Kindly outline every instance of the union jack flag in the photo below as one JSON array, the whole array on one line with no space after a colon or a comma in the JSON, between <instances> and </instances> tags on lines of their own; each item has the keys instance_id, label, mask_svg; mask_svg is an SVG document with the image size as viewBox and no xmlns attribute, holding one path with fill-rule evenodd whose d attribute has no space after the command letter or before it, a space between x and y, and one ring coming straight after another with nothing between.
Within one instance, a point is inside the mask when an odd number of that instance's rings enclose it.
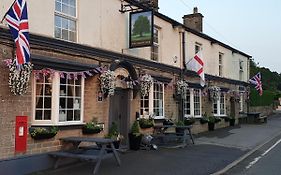
<instances>
[{"instance_id":1,"label":"union jack flag","mask_svg":"<svg viewBox=\"0 0 281 175\"><path fill-rule=\"evenodd\" d=\"M259 91L259 95L262 96L263 92L262 85L261 77L261 73L259 72L248 81L253 84L254 84L257 91Z\"/></svg>"},{"instance_id":2,"label":"union jack flag","mask_svg":"<svg viewBox=\"0 0 281 175\"><path fill-rule=\"evenodd\" d=\"M13 38L15 42L16 48L16 62L18 66L29 62L30 60L30 55L29 36L28 17L26 0L15 0L13 4L6 14L6 20L10 29Z\"/></svg>"}]
</instances>

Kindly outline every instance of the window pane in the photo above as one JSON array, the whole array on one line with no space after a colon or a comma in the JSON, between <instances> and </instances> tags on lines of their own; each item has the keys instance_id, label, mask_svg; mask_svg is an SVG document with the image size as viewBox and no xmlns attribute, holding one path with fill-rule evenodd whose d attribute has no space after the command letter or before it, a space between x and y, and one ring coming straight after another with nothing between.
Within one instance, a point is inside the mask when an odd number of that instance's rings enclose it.
<instances>
[{"instance_id":1,"label":"window pane","mask_svg":"<svg viewBox=\"0 0 281 175\"><path fill-rule=\"evenodd\" d=\"M76 7L76 0L69 0L69 4L74 7Z\"/></svg>"},{"instance_id":2,"label":"window pane","mask_svg":"<svg viewBox=\"0 0 281 175\"><path fill-rule=\"evenodd\" d=\"M73 108L73 98L67 98L67 107L68 109Z\"/></svg>"},{"instance_id":3,"label":"window pane","mask_svg":"<svg viewBox=\"0 0 281 175\"><path fill-rule=\"evenodd\" d=\"M81 101L80 99L79 99L75 99L74 101L73 108L76 110L82 108L80 107Z\"/></svg>"},{"instance_id":4,"label":"window pane","mask_svg":"<svg viewBox=\"0 0 281 175\"><path fill-rule=\"evenodd\" d=\"M42 116L43 116L42 110L36 110L35 119L36 120L42 120Z\"/></svg>"},{"instance_id":5,"label":"window pane","mask_svg":"<svg viewBox=\"0 0 281 175\"><path fill-rule=\"evenodd\" d=\"M74 32L69 32L69 41L77 42L76 41L76 33Z\"/></svg>"},{"instance_id":6,"label":"window pane","mask_svg":"<svg viewBox=\"0 0 281 175\"><path fill-rule=\"evenodd\" d=\"M62 21L60 17L56 16L55 17L55 26L57 27L61 27L62 25Z\"/></svg>"},{"instance_id":7,"label":"window pane","mask_svg":"<svg viewBox=\"0 0 281 175\"><path fill-rule=\"evenodd\" d=\"M67 121L73 121L73 110L67 110Z\"/></svg>"},{"instance_id":8,"label":"window pane","mask_svg":"<svg viewBox=\"0 0 281 175\"><path fill-rule=\"evenodd\" d=\"M62 122L66 121L66 115L65 110L60 110L59 113L59 121Z\"/></svg>"},{"instance_id":9,"label":"window pane","mask_svg":"<svg viewBox=\"0 0 281 175\"><path fill-rule=\"evenodd\" d=\"M44 120L51 120L51 110L45 110L44 113Z\"/></svg>"},{"instance_id":10,"label":"window pane","mask_svg":"<svg viewBox=\"0 0 281 175\"><path fill-rule=\"evenodd\" d=\"M69 6L68 6L64 4L62 4L62 12L66 14L69 14Z\"/></svg>"},{"instance_id":11,"label":"window pane","mask_svg":"<svg viewBox=\"0 0 281 175\"><path fill-rule=\"evenodd\" d=\"M61 34L61 28L57 28L56 26L55 31L55 37L57 38L61 38L62 37Z\"/></svg>"},{"instance_id":12,"label":"window pane","mask_svg":"<svg viewBox=\"0 0 281 175\"><path fill-rule=\"evenodd\" d=\"M62 32L62 39L68 40L68 31L63 29Z\"/></svg>"},{"instance_id":13,"label":"window pane","mask_svg":"<svg viewBox=\"0 0 281 175\"><path fill-rule=\"evenodd\" d=\"M68 21L67 19L63 18L62 19L62 28L64 29L68 29L69 28Z\"/></svg>"},{"instance_id":14,"label":"window pane","mask_svg":"<svg viewBox=\"0 0 281 175\"><path fill-rule=\"evenodd\" d=\"M62 3L56 2L55 6L55 10L59 12L61 12L61 4Z\"/></svg>"},{"instance_id":15,"label":"window pane","mask_svg":"<svg viewBox=\"0 0 281 175\"><path fill-rule=\"evenodd\" d=\"M43 97L38 97L37 95L36 100L36 108L43 108Z\"/></svg>"},{"instance_id":16,"label":"window pane","mask_svg":"<svg viewBox=\"0 0 281 175\"><path fill-rule=\"evenodd\" d=\"M44 108L51 108L51 97L46 97L44 103Z\"/></svg>"},{"instance_id":17,"label":"window pane","mask_svg":"<svg viewBox=\"0 0 281 175\"><path fill-rule=\"evenodd\" d=\"M69 15L74 16L72 17L76 17L76 9L72 7L69 7Z\"/></svg>"},{"instance_id":18,"label":"window pane","mask_svg":"<svg viewBox=\"0 0 281 175\"><path fill-rule=\"evenodd\" d=\"M75 96L77 97L81 97L81 87L79 86L75 86Z\"/></svg>"},{"instance_id":19,"label":"window pane","mask_svg":"<svg viewBox=\"0 0 281 175\"><path fill-rule=\"evenodd\" d=\"M80 119L80 110L75 110L74 113L74 119L75 121L79 121Z\"/></svg>"},{"instance_id":20,"label":"window pane","mask_svg":"<svg viewBox=\"0 0 281 175\"><path fill-rule=\"evenodd\" d=\"M60 98L60 100L59 107L64 109L66 106L66 99L64 98Z\"/></svg>"}]
</instances>

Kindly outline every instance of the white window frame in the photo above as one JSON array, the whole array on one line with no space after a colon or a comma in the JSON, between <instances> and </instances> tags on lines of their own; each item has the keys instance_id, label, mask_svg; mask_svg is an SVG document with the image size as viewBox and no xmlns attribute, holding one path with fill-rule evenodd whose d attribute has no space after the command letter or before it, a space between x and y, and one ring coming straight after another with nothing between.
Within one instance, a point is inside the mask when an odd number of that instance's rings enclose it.
<instances>
[{"instance_id":1,"label":"white window frame","mask_svg":"<svg viewBox=\"0 0 281 175\"><path fill-rule=\"evenodd\" d=\"M159 44L160 38L160 28L158 26L154 26L153 31L153 44L151 48L151 60L154 61L159 62L160 56L160 42ZM157 40L155 40L155 30L157 33ZM154 48L157 48L158 50L158 52L155 52Z\"/></svg>"},{"instance_id":2,"label":"white window frame","mask_svg":"<svg viewBox=\"0 0 281 175\"><path fill-rule=\"evenodd\" d=\"M195 55L196 54L201 51L203 50L202 44L201 44L197 42L195 42L194 51ZM198 50L195 48L200 48Z\"/></svg>"},{"instance_id":3,"label":"white window frame","mask_svg":"<svg viewBox=\"0 0 281 175\"><path fill-rule=\"evenodd\" d=\"M54 37L57 39L66 40L64 41L75 42L75 44L78 40L78 35L77 18L77 0L75 0L75 16L73 16L70 14L65 13L61 11L57 11L56 8L56 4L57 0L55 0L55 5L54 22ZM64 39L62 36L62 32L61 33L61 37L56 37L56 31L55 33L57 27L56 24L55 20L56 16L62 18L63 18L69 21L73 21L75 24L75 31L73 31L68 28L66 29L68 32L68 39ZM69 34L70 30L71 32L75 32L75 37L74 41L70 40ZM62 30L62 28L60 28L61 32Z\"/></svg>"},{"instance_id":4,"label":"white window frame","mask_svg":"<svg viewBox=\"0 0 281 175\"><path fill-rule=\"evenodd\" d=\"M222 77L223 75L223 58L224 54L220 52L219 53L218 68L218 76Z\"/></svg>"},{"instance_id":5,"label":"white window frame","mask_svg":"<svg viewBox=\"0 0 281 175\"><path fill-rule=\"evenodd\" d=\"M52 95L51 114L51 120L35 120L36 104L36 80L34 76L33 77L32 85L33 89L32 91L32 95L33 103L32 101L33 106L32 110L33 115L32 120L32 125L51 125L59 126L74 125L78 125L83 124L84 114L84 85L85 81L83 77L81 77L81 103L80 112L81 110L80 116L80 120L78 121L71 121L59 122L59 105L60 91L59 93L60 87L60 76L58 72L55 72L53 77L52 80Z\"/></svg>"},{"instance_id":6,"label":"white window frame","mask_svg":"<svg viewBox=\"0 0 281 175\"><path fill-rule=\"evenodd\" d=\"M245 93L241 92L238 94L240 95L239 102L239 112L243 112L244 110L244 94Z\"/></svg>"},{"instance_id":7,"label":"white window frame","mask_svg":"<svg viewBox=\"0 0 281 175\"><path fill-rule=\"evenodd\" d=\"M184 117L188 118L190 117L201 118L202 116L202 93L201 89L189 89L190 105L190 114L186 114L185 112ZM195 90L198 90L199 92L200 111L200 115L195 115L195 107L194 102L195 102L194 98L195 100L194 96ZM185 97L184 104L184 113L186 110L185 111L186 107L185 105L187 103L185 102L186 98Z\"/></svg>"},{"instance_id":8,"label":"white window frame","mask_svg":"<svg viewBox=\"0 0 281 175\"><path fill-rule=\"evenodd\" d=\"M154 113L154 86L157 84L161 84L162 86L163 100L162 98L163 106L163 116L158 116L154 115L154 119L164 119L165 117L165 100L164 102L165 97L164 94L165 96L164 91L164 83L154 82L150 89L148 96L149 98L149 114L147 115L153 115ZM140 117L142 117L146 118L148 116L142 115L140 112ZM142 96L141 98L140 101L141 99L140 103L142 103Z\"/></svg>"},{"instance_id":9,"label":"white window frame","mask_svg":"<svg viewBox=\"0 0 281 175\"><path fill-rule=\"evenodd\" d=\"M226 97L225 93L221 92L220 91L220 95L217 101L216 100L217 108L217 113L214 112L215 107L214 109L214 102L213 105L213 110L214 116L220 116L218 117L225 116L226 116ZM224 106L224 114L221 114L221 98L222 94L223 96L224 104L223 102Z\"/></svg>"},{"instance_id":10,"label":"white window frame","mask_svg":"<svg viewBox=\"0 0 281 175\"><path fill-rule=\"evenodd\" d=\"M239 60L239 80L243 81L243 71L244 73L243 66L243 61L241 60Z\"/></svg>"}]
</instances>

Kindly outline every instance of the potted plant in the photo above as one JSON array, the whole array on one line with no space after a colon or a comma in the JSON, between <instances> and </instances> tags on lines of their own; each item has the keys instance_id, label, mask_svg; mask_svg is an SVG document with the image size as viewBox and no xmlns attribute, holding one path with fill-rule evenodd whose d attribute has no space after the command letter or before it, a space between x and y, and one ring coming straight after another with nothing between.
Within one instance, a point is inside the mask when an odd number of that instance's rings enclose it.
<instances>
[{"instance_id":1,"label":"potted plant","mask_svg":"<svg viewBox=\"0 0 281 175\"><path fill-rule=\"evenodd\" d=\"M214 131L215 125L216 120L214 116L209 116L208 119L208 130L210 131Z\"/></svg>"},{"instance_id":2,"label":"potted plant","mask_svg":"<svg viewBox=\"0 0 281 175\"><path fill-rule=\"evenodd\" d=\"M208 123L208 118L206 114L205 113L201 119L200 117L200 122L201 124L205 124Z\"/></svg>"},{"instance_id":3,"label":"potted plant","mask_svg":"<svg viewBox=\"0 0 281 175\"><path fill-rule=\"evenodd\" d=\"M53 126L50 128L38 127L34 128L30 128L29 132L30 132L31 137L36 140L47 139L54 137L57 133L58 132L58 128Z\"/></svg>"},{"instance_id":4,"label":"potted plant","mask_svg":"<svg viewBox=\"0 0 281 175\"><path fill-rule=\"evenodd\" d=\"M215 123L217 123L221 122L221 118L219 117L214 117L215 119Z\"/></svg>"},{"instance_id":5,"label":"potted plant","mask_svg":"<svg viewBox=\"0 0 281 175\"><path fill-rule=\"evenodd\" d=\"M185 118L184 123L184 125L188 126L194 124L196 120L195 119L194 117L187 117L189 118Z\"/></svg>"},{"instance_id":6,"label":"potted plant","mask_svg":"<svg viewBox=\"0 0 281 175\"><path fill-rule=\"evenodd\" d=\"M229 121L230 126L235 126L235 116L231 115Z\"/></svg>"},{"instance_id":7,"label":"potted plant","mask_svg":"<svg viewBox=\"0 0 281 175\"><path fill-rule=\"evenodd\" d=\"M176 129L176 133L181 133L176 135L182 135L180 134L184 133L184 128L180 128L183 126L185 126L184 122L180 120L178 120L175 124L176 126L175 131Z\"/></svg>"},{"instance_id":8,"label":"potted plant","mask_svg":"<svg viewBox=\"0 0 281 175\"><path fill-rule=\"evenodd\" d=\"M139 121L140 128L144 129L153 127L154 125L154 120L151 118L140 118Z\"/></svg>"},{"instance_id":9,"label":"potted plant","mask_svg":"<svg viewBox=\"0 0 281 175\"><path fill-rule=\"evenodd\" d=\"M129 146L131 150L138 150L140 149L140 145L142 137L142 133L141 135L140 130L139 122L137 121L135 121L132 126L131 128L131 132L129 134Z\"/></svg>"},{"instance_id":10,"label":"potted plant","mask_svg":"<svg viewBox=\"0 0 281 175\"><path fill-rule=\"evenodd\" d=\"M123 137L120 133L118 129L118 127L116 123L114 122L113 121L109 129L108 135L105 137L108 138L115 140L113 142L115 148L118 149L119 149L120 144L121 140Z\"/></svg>"},{"instance_id":11,"label":"potted plant","mask_svg":"<svg viewBox=\"0 0 281 175\"><path fill-rule=\"evenodd\" d=\"M164 125L173 125L175 123L170 119L164 119L163 124Z\"/></svg>"},{"instance_id":12,"label":"potted plant","mask_svg":"<svg viewBox=\"0 0 281 175\"><path fill-rule=\"evenodd\" d=\"M100 125L96 125L98 124L96 123L92 121L93 122L89 122L84 125L83 125L82 129L82 133L85 134L93 134L100 133L103 129Z\"/></svg>"}]
</instances>

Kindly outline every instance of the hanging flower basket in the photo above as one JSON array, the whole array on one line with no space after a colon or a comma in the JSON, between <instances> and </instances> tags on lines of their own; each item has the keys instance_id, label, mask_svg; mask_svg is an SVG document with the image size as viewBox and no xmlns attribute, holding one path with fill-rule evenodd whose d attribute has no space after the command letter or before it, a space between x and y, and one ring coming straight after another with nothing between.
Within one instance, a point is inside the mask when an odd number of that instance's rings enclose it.
<instances>
[{"instance_id":1,"label":"hanging flower basket","mask_svg":"<svg viewBox=\"0 0 281 175\"><path fill-rule=\"evenodd\" d=\"M116 78L113 71L108 70L104 72L100 75L100 82L101 90L103 94L114 95L115 87L115 82Z\"/></svg>"},{"instance_id":2,"label":"hanging flower basket","mask_svg":"<svg viewBox=\"0 0 281 175\"><path fill-rule=\"evenodd\" d=\"M217 101L219 99L220 95L221 91L220 93L220 88L216 86L211 86L213 87L209 87L209 91L210 99L214 101Z\"/></svg>"},{"instance_id":3,"label":"hanging flower basket","mask_svg":"<svg viewBox=\"0 0 281 175\"><path fill-rule=\"evenodd\" d=\"M33 66L30 62L22 65L22 66L19 70L17 67L16 63L16 59L13 59L8 65L10 73L9 74L9 78L8 82L10 89L11 92L15 95L22 95L26 93L27 91L30 78L32 71Z\"/></svg>"},{"instance_id":4,"label":"hanging flower basket","mask_svg":"<svg viewBox=\"0 0 281 175\"><path fill-rule=\"evenodd\" d=\"M152 79L151 75L146 74L144 75L140 78L140 86L141 90L140 88L141 92L140 90L142 96L147 96L149 93L151 87L153 83L153 77Z\"/></svg>"},{"instance_id":5,"label":"hanging flower basket","mask_svg":"<svg viewBox=\"0 0 281 175\"><path fill-rule=\"evenodd\" d=\"M178 82L177 80L176 87L176 91L177 95L182 95L186 94L187 88L188 90L188 85L186 81L184 80L179 80Z\"/></svg>"}]
</instances>

